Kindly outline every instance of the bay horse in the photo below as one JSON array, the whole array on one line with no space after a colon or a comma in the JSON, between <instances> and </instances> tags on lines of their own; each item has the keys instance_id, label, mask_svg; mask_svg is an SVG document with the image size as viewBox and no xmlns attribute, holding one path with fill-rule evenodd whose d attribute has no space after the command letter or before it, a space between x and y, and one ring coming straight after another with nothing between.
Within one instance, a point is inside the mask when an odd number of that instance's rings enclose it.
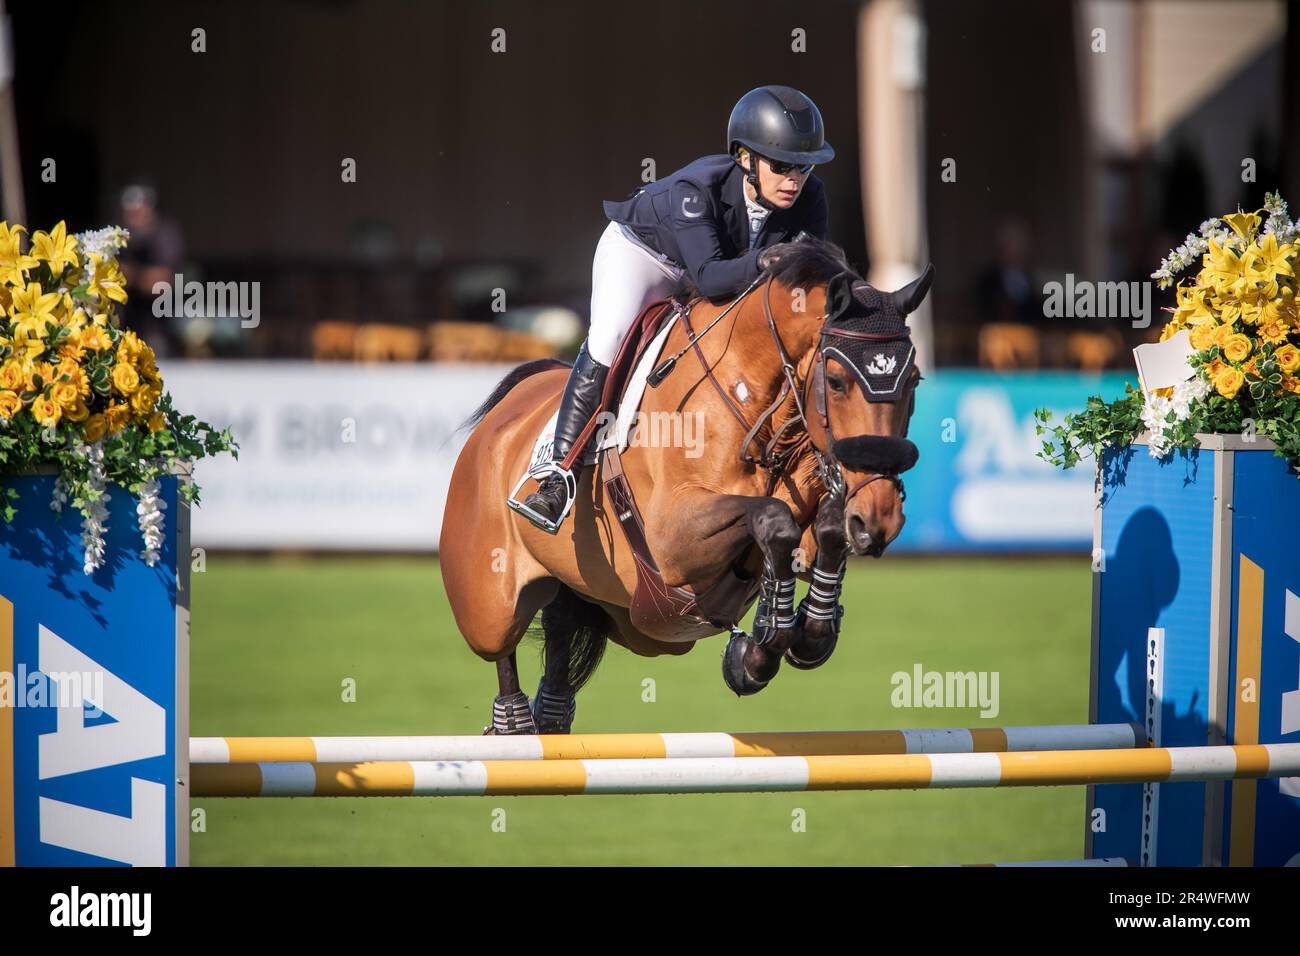
<instances>
[{"instance_id":1,"label":"bay horse","mask_svg":"<svg viewBox=\"0 0 1300 956\"><path fill-rule=\"evenodd\" d=\"M634 440L614 462L606 456L599 470L621 469L628 501L615 500L594 466L583 469L569 522L553 537L510 510L505 502L517 477L529 469L535 441L557 408L569 366L557 360L531 361L509 372L465 426L473 428L453 471L440 539L440 567L450 605L463 638L480 657L496 664L499 688L488 733L569 733L576 693L597 668L608 639L644 656L687 653L702 637L731 631L723 662L724 680L739 695L765 688L784 659L802 670L823 664L835 647L842 611L838 602L847 553L879 557L904 526L902 472L914 465L918 452L906 436L919 375L905 318L928 293L934 268L893 294L874 289L851 270L838 246L814 239L773 247L776 260L745 294L728 304L694 299L668 334L662 353L682 356L658 386L644 391L641 414L695 415L703 425L702 453L692 459L679 448L646 447ZM519 685L515 650L540 610L545 672L532 704ZM638 507L642 554L632 548L622 524ZM756 598L758 602L753 636L736 627ZM796 575L812 584L797 612L793 606Z\"/></svg>"}]
</instances>

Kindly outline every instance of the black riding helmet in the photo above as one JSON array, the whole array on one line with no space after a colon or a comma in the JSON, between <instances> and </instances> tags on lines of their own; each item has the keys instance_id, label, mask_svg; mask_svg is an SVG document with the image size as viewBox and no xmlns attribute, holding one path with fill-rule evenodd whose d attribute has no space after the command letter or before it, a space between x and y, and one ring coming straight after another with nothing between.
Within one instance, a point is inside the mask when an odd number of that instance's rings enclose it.
<instances>
[{"instance_id":1,"label":"black riding helmet","mask_svg":"<svg viewBox=\"0 0 1300 956\"><path fill-rule=\"evenodd\" d=\"M774 85L756 88L743 95L733 109L728 124L728 153L736 158L738 146L747 147L751 153L776 161L798 165L826 163L834 157L834 149L825 141L822 117L815 104L806 95L791 87ZM756 156L747 175L760 204L769 209L773 208L759 188Z\"/></svg>"}]
</instances>

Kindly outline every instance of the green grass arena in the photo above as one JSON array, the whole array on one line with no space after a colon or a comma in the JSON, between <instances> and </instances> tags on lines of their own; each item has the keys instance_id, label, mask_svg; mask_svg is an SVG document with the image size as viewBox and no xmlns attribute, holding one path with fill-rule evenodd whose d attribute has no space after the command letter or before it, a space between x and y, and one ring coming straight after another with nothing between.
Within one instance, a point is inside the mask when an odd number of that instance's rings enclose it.
<instances>
[{"instance_id":1,"label":"green grass arena","mask_svg":"<svg viewBox=\"0 0 1300 956\"><path fill-rule=\"evenodd\" d=\"M919 865L1080 858L1083 854L1084 787L960 791L414 799L195 799L192 804L191 861L198 865L711 865ZM575 731L712 731L856 729L1087 723L1091 578L1088 559L1075 557L851 560L844 593L844 627L835 657L818 671L800 672L786 666L766 690L739 700L724 687L719 666L725 635L703 641L684 657L640 658L612 643L595 677L579 695ZM471 654L454 626L434 558L248 558L213 554L191 581L191 735L476 734L487 722L496 684L494 668ZM982 719L977 708L894 708L891 675L919 664L927 671L997 672L1000 711ZM540 672L540 643L526 642L519 651L524 687L531 695ZM355 682L355 701L345 701L345 682Z\"/></svg>"}]
</instances>

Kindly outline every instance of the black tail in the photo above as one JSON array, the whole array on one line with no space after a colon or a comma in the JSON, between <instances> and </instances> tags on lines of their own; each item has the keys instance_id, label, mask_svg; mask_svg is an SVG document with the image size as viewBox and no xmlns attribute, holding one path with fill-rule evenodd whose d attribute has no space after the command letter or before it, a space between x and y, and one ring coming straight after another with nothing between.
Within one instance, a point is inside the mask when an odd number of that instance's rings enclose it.
<instances>
[{"instance_id":1,"label":"black tail","mask_svg":"<svg viewBox=\"0 0 1300 956\"><path fill-rule=\"evenodd\" d=\"M561 584L555 598L542 610L541 619L543 636L569 637L569 658L568 679L572 694L576 693L592 676L603 657L612 623L609 617L602 608L585 600L569 587Z\"/></svg>"},{"instance_id":2,"label":"black tail","mask_svg":"<svg viewBox=\"0 0 1300 956\"><path fill-rule=\"evenodd\" d=\"M517 385L525 379L541 372L556 368L570 368L569 364L554 358L535 360L519 365L504 376L484 402L459 426L458 431L474 427Z\"/></svg>"}]
</instances>

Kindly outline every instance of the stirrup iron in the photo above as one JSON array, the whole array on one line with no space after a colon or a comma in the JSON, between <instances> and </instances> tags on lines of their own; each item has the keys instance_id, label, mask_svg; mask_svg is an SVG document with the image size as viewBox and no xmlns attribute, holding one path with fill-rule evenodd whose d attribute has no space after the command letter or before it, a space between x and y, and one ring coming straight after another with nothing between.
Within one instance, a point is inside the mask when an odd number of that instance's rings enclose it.
<instances>
[{"instance_id":1,"label":"stirrup iron","mask_svg":"<svg viewBox=\"0 0 1300 956\"><path fill-rule=\"evenodd\" d=\"M577 495L577 480L572 470L564 468L560 462L552 461L545 461L530 468L518 481L513 488L507 500L508 506L528 520L531 524L549 534L555 535L572 509ZM524 485L531 479L539 481L551 474L558 474L564 479L566 493L566 500L557 518L553 521L544 515L531 509L519 498L519 494Z\"/></svg>"}]
</instances>

